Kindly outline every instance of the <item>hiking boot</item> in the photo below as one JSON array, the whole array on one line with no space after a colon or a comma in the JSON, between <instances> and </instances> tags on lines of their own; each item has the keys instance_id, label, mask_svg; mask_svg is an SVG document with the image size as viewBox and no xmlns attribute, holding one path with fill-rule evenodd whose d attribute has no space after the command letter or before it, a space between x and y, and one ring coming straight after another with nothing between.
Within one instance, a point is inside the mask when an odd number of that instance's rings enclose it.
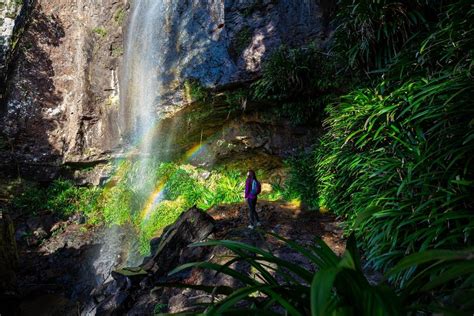
<instances>
[{"instance_id":1,"label":"hiking boot","mask_svg":"<svg viewBox=\"0 0 474 316\"><path fill-rule=\"evenodd\" d=\"M252 225L248 225L249 230L250 229L254 229L254 226Z\"/></svg>"}]
</instances>

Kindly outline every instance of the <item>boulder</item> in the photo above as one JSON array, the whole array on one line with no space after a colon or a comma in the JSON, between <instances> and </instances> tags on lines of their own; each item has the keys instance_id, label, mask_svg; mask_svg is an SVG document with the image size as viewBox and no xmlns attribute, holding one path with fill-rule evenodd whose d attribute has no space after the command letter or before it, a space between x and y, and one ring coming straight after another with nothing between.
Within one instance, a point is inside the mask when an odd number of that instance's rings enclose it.
<instances>
[{"instance_id":1,"label":"boulder","mask_svg":"<svg viewBox=\"0 0 474 316\"><path fill-rule=\"evenodd\" d=\"M129 293L125 291L120 291L113 295L109 297L102 302L97 308L95 314L98 315L122 315L126 307L126 304L130 297Z\"/></svg>"},{"instance_id":2,"label":"boulder","mask_svg":"<svg viewBox=\"0 0 474 316\"><path fill-rule=\"evenodd\" d=\"M111 274L114 280L119 284L121 288L128 288L137 285L147 276L147 272L138 267L128 267L120 269L111 272Z\"/></svg>"},{"instance_id":3,"label":"boulder","mask_svg":"<svg viewBox=\"0 0 474 316\"><path fill-rule=\"evenodd\" d=\"M180 261L180 256L182 252L189 244L205 240L214 230L215 223L212 217L198 208L194 207L182 214L173 225L166 229L162 236L157 250L153 255L145 260L141 267L144 270L152 274L156 277L162 276L178 265Z\"/></svg>"},{"instance_id":4,"label":"boulder","mask_svg":"<svg viewBox=\"0 0 474 316\"><path fill-rule=\"evenodd\" d=\"M144 259L143 263L138 267L129 267L116 270L111 273L113 280L94 289L91 294L94 300L91 304L96 307L84 309L94 311L85 314L89 315L120 315L124 314L135 315L147 314L157 305L158 299L149 293L155 281L166 274L184 261L191 261L203 256L203 249L191 249L186 246L192 243L202 241L209 237L214 231L215 223L212 217L196 207L192 208L181 214L175 223L166 228L162 236L151 241L152 255ZM178 296L175 302L177 306L182 306Z\"/></svg>"}]
</instances>

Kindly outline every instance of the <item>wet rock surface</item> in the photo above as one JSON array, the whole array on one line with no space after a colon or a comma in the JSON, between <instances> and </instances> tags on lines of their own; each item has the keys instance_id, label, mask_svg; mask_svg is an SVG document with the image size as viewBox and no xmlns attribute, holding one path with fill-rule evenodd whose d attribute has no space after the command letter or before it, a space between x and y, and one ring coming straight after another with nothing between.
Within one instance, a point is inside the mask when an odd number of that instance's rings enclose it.
<instances>
[{"instance_id":1,"label":"wet rock surface","mask_svg":"<svg viewBox=\"0 0 474 316\"><path fill-rule=\"evenodd\" d=\"M7 81L11 63L15 56L16 48L15 43L21 35L24 28L29 18L30 10L33 4L33 0L26 0L22 1L2 1L0 4L0 113L2 109L1 104L6 96L7 88Z\"/></svg>"},{"instance_id":2,"label":"wet rock surface","mask_svg":"<svg viewBox=\"0 0 474 316\"><path fill-rule=\"evenodd\" d=\"M39 0L32 2L33 6L24 30L16 45L19 47L16 59L9 64L10 70L8 93L0 118L1 133L0 158L0 167L4 169L18 165L21 173L32 176L58 173L58 166L65 162L86 161L95 161L107 158L118 142L118 74L119 62L123 51L122 44L122 26L126 17L127 1L48 1Z\"/></svg>"},{"instance_id":3,"label":"wet rock surface","mask_svg":"<svg viewBox=\"0 0 474 316\"><path fill-rule=\"evenodd\" d=\"M185 257L182 253L190 243L201 241L205 239L213 232L215 223L211 216L196 208L192 208L182 214L172 226L166 229L160 238L160 241L154 254L141 265L142 269L158 277L168 272L178 264L182 260L190 259L194 256Z\"/></svg>"},{"instance_id":4,"label":"wet rock surface","mask_svg":"<svg viewBox=\"0 0 474 316\"><path fill-rule=\"evenodd\" d=\"M18 246L19 259L18 263L16 289L15 295L7 300L4 305L9 309L11 315L77 315L90 299L92 290L107 281L112 279L111 272L122 265L127 257L129 238L132 234L125 228L114 227L110 229L95 227L84 224L84 217L78 214L72 216L66 220L62 220L50 213L41 213L35 216L23 216L15 218L16 231L15 236Z\"/></svg>"}]
</instances>

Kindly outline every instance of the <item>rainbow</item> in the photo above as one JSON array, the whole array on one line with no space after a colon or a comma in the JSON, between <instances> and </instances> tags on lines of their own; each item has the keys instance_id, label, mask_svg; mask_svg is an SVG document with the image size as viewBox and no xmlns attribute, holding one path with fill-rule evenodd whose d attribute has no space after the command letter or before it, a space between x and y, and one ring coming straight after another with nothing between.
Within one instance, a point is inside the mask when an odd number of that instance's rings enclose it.
<instances>
[{"instance_id":1,"label":"rainbow","mask_svg":"<svg viewBox=\"0 0 474 316\"><path fill-rule=\"evenodd\" d=\"M147 200L144 207L140 213L141 215L141 220L143 221L148 219L151 213L162 199L166 182L163 181L159 183L159 184L155 189L150 195Z\"/></svg>"},{"instance_id":2,"label":"rainbow","mask_svg":"<svg viewBox=\"0 0 474 316\"><path fill-rule=\"evenodd\" d=\"M184 161L187 162L188 162L198 154L202 152L205 146L204 144L200 143L201 144L197 144L187 151L184 156Z\"/></svg>"},{"instance_id":3,"label":"rainbow","mask_svg":"<svg viewBox=\"0 0 474 316\"><path fill-rule=\"evenodd\" d=\"M161 202L163 198L164 189L166 185L166 181L161 181L150 195L147 200L143 208L140 213L142 221L147 220L154 209L155 209L159 202ZM194 157L202 151L205 146L206 145L202 144L197 144L192 147L184 154L183 161L186 162L190 161Z\"/></svg>"}]
</instances>

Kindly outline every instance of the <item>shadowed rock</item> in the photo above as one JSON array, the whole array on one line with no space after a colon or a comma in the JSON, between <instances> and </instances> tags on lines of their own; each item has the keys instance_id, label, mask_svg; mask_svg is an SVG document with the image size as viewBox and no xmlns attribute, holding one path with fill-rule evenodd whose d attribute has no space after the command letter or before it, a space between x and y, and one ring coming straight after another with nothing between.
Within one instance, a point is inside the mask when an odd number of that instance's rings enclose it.
<instances>
[{"instance_id":1,"label":"shadowed rock","mask_svg":"<svg viewBox=\"0 0 474 316\"><path fill-rule=\"evenodd\" d=\"M0 296L7 292L14 290L15 286L15 271L17 267L18 262L18 258L15 239L14 236L14 229L13 224L9 216L5 213L0 210Z\"/></svg>"},{"instance_id":2,"label":"shadowed rock","mask_svg":"<svg viewBox=\"0 0 474 316\"><path fill-rule=\"evenodd\" d=\"M134 300L138 297L137 293L141 293L140 288L145 288L155 280L166 274L181 263L182 259L189 257L189 253L184 255L188 245L194 242L203 241L214 231L215 223L212 217L198 208L194 207L181 214L175 223L168 227L160 238L152 241L152 256L146 258L140 267L123 268L112 272L113 282L106 284L101 288L95 289L91 295L101 302L96 308L85 315L119 315L134 305ZM142 311L138 314L146 313ZM145 310L148 304L145 304ZM196 256L202 255L197 253ZM133 292L135 296L131 295Z\"/></svg>"},{"instance_id":3,"label":"shadowed rock","mask_svg":"<svg viewBox=\"0 0 474 316\"><path fill-rule=\"evenodd\" d=\"M183 250L191 243L201 241L207 238L214 231L215 222L211 216L197 208L193 207L181 215L176 222L165 231L161 238L157 251L142 264L142 268L147 271L158 277L168 272L176 266L179 262L180 256Z\"/></svg>"}]
</instances>

